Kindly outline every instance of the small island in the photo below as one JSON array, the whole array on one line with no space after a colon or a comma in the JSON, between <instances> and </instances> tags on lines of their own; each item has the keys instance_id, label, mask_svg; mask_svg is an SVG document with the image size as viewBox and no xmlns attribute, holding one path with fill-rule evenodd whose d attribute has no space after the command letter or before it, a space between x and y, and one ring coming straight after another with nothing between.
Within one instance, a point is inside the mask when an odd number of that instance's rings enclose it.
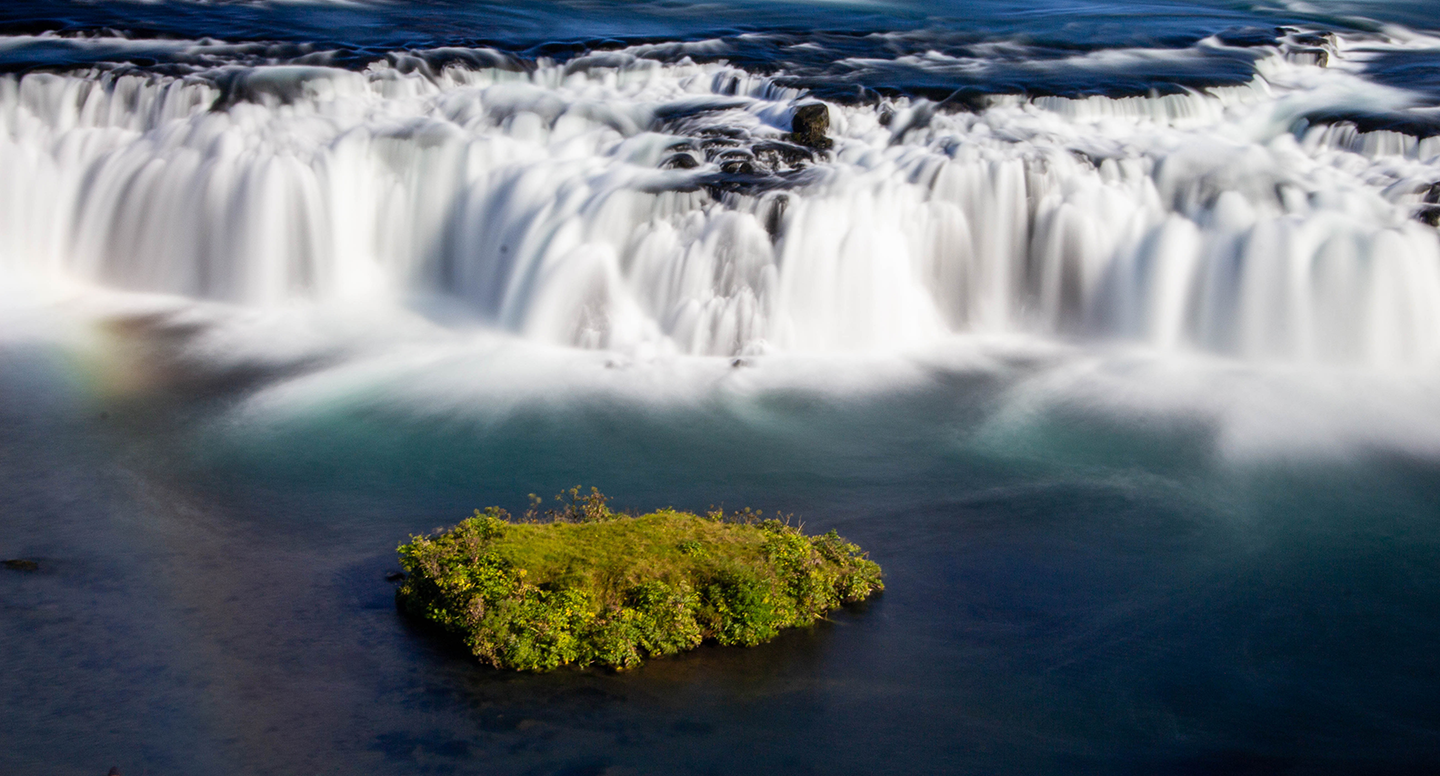
<instances>
[{"instance_id":1,"label":"small island","mask_svg":"<svg viewBox=\"0 0 1440 776\"><path fill-rule=\"evenodd\" d=\"M765 519L749 510L727 515L718 510L703 516L667 509L639 516L611 512L597 490L584 497L573 487L563 507L541 516L533 506L519 521L495 506L431 536L416 536L398 549L405 576L396 594L400 610L462 637L470 651L483 662L501 669L542 672L566 665L630 668L646 659L691 650L708 640L724 645L754 645L774 638L782 629L809 625L845 604L861 601L883 588L880 567L834 532L809 537L787 520Z\"/></svg>"}]
</instances>

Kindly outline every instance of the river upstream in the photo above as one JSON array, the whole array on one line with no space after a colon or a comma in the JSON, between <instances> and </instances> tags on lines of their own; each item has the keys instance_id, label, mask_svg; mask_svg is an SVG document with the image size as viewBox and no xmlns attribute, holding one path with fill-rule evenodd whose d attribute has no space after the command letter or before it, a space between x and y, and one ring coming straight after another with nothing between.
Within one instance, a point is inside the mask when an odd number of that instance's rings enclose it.
<instances>
[{"instance_id":1,"label":"river upstream","mask_svg":"<svg viewBox=\"0 0 1440 776\"><path fill-rule=\"evenodd\" d=\"M0 8L0 558L34 560L39 569L0 568L0 771L12 774L495 774L1426 774L1440 767L1440 26L1429 3L1134 0L564 2L84 2L12 0ZM600 486L620 509L744 507L795 514L810 531L839 530L885 568L883 595L754 649L707 647L625 672L497 673L402 618L393 605L397 544L495 503L512 508L575 484ZM790 136L796 110L820 104L829 143Z\"/></svg>"}]
</instances>

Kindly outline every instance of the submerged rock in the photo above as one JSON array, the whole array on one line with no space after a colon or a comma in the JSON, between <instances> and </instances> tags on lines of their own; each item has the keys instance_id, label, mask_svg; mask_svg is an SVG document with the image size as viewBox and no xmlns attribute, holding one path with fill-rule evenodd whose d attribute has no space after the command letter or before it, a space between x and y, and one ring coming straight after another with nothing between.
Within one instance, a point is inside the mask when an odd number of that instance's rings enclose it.
<instances>
[{"instance_id":1,"label":"submerged rock","mask_svg":"<svg viewBox=\"0 0 1440 776\"><path fill-rule=\"evenodd\" d=\"M2 561L4 567L11 570L31 572L39 570L39 564L33 560L23 559L11 559Z\"/></svg>"},{"instance_id":2,"label":"submerged rock","mask_svg":"<svg viewBox=\"0 0 1440 776\"><path fill-rule=\"evenodd\" d=\"M1330 54L1325 48L1311 47L1295 47L1287 50L1284 55L1286 60L1294 64L1307 65L1314 65L1320 67L1328 67L1330 62Z\"/></svg>"},{"instance_id":3,"label":"submerged rock","mask_svg":"<svg viewBox=\"0 0 1440 776\"><path fill-rule=\"evenodd\" d=\"M1332 49L1337 45L1337 36L1332 32L1315 32L1297 32L1290 35L1290 39L1293 43L1304 46L1321 47Z\"/></svg>"},{"instance_id":4,"label":"submerged rock","mask_svg":"<svg viewBox=\"0 0 1440 776\"><path fill-rule=\"evenodd\" d=\"M695 176L678 176L659 190L707 190L717 200L731 194L762 196L767 192L804 186L807 181L806 171L815 160L817 148L828 148L831 144L821 127L815 146L800 143L790 132L780 136L746 127L719 125L713 111L732 109L736 104L714 105L664 111L652 127L654 131L674 135L683 139L667 147L657 164L661 170L695 170Z\"/></svg>"},{"instance_id":5,"label":"submerged rock","mask_svg":"<svg viewBox=\"0 0 1440 776\"><path fill-rule=\"evenodd\" d=\"M703 516L667 509L636 517L609 512L598 492L583 500L574 498L566 512L550 514L550 522L514 522L505 511L495 507L431 536L417 536L399 548L401 563L410 574L397 591L397 605L403 612L438 625L461 638L478 659L497 668L543 672L563 665L633 667L648 658L691 650L707 640L724 645L754 645L774 638L782 629L809 625L844 604L860 601L883 588L880 567L834 532L812 537L780 520L761 520L749 510L727 519L721 512Z\"/></svg>"},{"instance_id":6,"label":"submerged rock","mask_svg":"<svg viewBox=\"0 0 1440 776\"><path fill-rule=\"evenodd\" d=\"M825 135L829 127L829 118L828 107L823 103L812 103L797 108L792 119L792 131L789 137L793 142L816 149L825 150L833 146L833 141Z\"/></svg>"},{"instance_id":7,"label":"submerged rock","mask_svg":"<svg viewBox=\"0 0 1440 776\"><path fill-rule=\"evenodd\" d=\"M663 161L661 165L662 169L692 169L697 167L701 164L690 153L676 153Z\"/></svg>"}]
</instances>

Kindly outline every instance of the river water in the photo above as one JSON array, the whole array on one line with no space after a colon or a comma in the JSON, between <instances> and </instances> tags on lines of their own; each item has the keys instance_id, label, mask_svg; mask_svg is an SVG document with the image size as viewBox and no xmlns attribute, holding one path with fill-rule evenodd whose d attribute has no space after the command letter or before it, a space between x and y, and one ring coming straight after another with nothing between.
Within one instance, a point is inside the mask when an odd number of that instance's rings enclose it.
<instances>
[{"instance_id":1,"label":"river water","mask_svg":"<svg viewBox=\"0 0 1440 776\"><path fill-rule=\"evenodd\" d=\"M0 557L35 559L38 571L0 569L0 770L15 774L448 773L522 774L935 773L1423 773L1440 753L1440 236L1440 30L1427 3L1303 2L429 2L101 2L9 2L0 19ZM402 619L393 608L394 547L410 535L579 483L601 487L622 509L750 507L786 513L862 544L887 572L883 596L752 650L708 648L623 673L497 674ZM831 147L809 148L787 136L798 107L824 104Z\"/></svg>"}]
</instances>

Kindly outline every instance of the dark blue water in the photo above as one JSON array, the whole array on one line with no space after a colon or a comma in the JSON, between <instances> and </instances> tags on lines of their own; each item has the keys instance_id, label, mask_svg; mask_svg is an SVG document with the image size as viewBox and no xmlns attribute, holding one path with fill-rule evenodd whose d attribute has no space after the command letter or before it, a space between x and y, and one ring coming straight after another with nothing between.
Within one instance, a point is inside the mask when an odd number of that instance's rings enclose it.
<instances>
[{"instance_id":1,"label":"dark blue water","mask_svg":"<svg viewBox=\"0 0 1440 776\"><path fill-rule=\"evenodd\" d=\"M467 407L427 405L400 391L345 387L313 405L254 408L266 389L322 371L344 359L203 367L167 359L195 332L112 333L84 353L0 335L0 557L36 559L39 571L0 570L0 773L29 774L348 774L1360 774L1431 773L1440 767L1440 460L1426 425L1357 435L1374 397L1350 372L1312 379L1234 364L1236 417L1162 409L1165 388L1082 401L1027 389L1054 381L1061 366L1037 358L980 369L922 363L923 377L853 394L781 381L742 391L727 363L701 382L638 370L636 396L597 389L589 374L547 376L518 398L478 394ZM358 69L407 51L432 64L469 56L522 68L542 57L568 61L626 46L663 61L724 59L833 100L866 102L883 93L949 101L954 110L978 94L1138 95L1249 81L1257 54L1297 31L1364 33L1393 22L1418 31L1437 27L1430 3L1312 3L1305 11L1258 3L987 2L967 3L430 3L346 4L9 2L0 11L0 67L12 71L138 72L220 79L228 66L306 61ZM751 650L707 648L621 674L578 670L529 677L492 672L397 614L386 577L406 536L576 483L600 485L622 508L749 506L798 514L814 532L836 528L884 566L888 590L873 602ZM1421 111L1440 100L1436 50L1421 45L1368 59L1364 77L1414 91ZM1133 48L1159 53L1084 72L1054 63L1077 53ZM915 61L927 52L987 63L978 70ZM1428 113L1399 126L1429 135Z\"/></svg>"},{"instance_id":2,"label":"dark blue water","mask_svg":"<svg viewBox=\"0 0 1440 776\"><path fill-rule=\"evenodd\" d=\"M1428 773L1440 749L1435 646L1440 643L1440 464L1382 453L1290 460L1229 460L1214 425L1198 419L1156 422L1058 404L1022 421L1002 419L1003 395L1045 370L1024 365L1003 374L941 371L923 385L867 398L836 399L785 389L671 409L580 394L565 402L539 397L484 420L418 411L393 397L356 397L289 420L236 428L235 392L205 380L173 382L159 398L93 404L67 385L65 358L49 350L7 350L0 488L6 495L4 553L38 559L41 571L3 574L3 756L8 773L96 773L118 763L124 773L1010 773ZM747 504L800 514L811 530L836 529L870 549L888 576L879 599L752 650L707 648L622 674L566 671L527 677L490 671L395 613L385 575L404 536L455 520L477 504L518 502L522 493L578 481L599 483L624 506Z\"/></svg>"},{"instance_id":3,"label":"dark blue water","mask_svg":"<svg viewBox=\"0 0 1440 776\"><path fill-rule=\"evenodd\" d=\"M1435 20L1428 3L1317 3L1296 11L1281 3L1229 2L1017 2L1010 0L975 2L597 2L210 3L21 2L0 8L0 34L44 37L8 43L0 52L0 68L13 71L93 65L137 65L169 72L230 62L320 62L360 68L393 52L459 48L487 48L525 61L540 57L565 60L591 52L652 43L645 55L668 62L687 56L700 61L725 60L759 73L784 73L782 81L829 100L869 100L880 94L962 98L978 94L1143 94L1246 82L1253 74L1254 47L1272 45L1290 28L1368 32L1391 22L1432 29ZM1434 52L1418 51L1376 64L1374 70L1397 85L1433 88ZM1078 53L1129 48L1150 49L1160 55L1096 70L1050 65ZM176 50L165 41L206 39L249 45L222 51ZM984 71L912 60L927 53L987 61ZM1196 50L1195 44L1208 38L1222 45ZM1190 52L1190 57L1164 56L1164 52ZM456 53L431 53L442 62Z\"/></svg>"}]
</instances>

